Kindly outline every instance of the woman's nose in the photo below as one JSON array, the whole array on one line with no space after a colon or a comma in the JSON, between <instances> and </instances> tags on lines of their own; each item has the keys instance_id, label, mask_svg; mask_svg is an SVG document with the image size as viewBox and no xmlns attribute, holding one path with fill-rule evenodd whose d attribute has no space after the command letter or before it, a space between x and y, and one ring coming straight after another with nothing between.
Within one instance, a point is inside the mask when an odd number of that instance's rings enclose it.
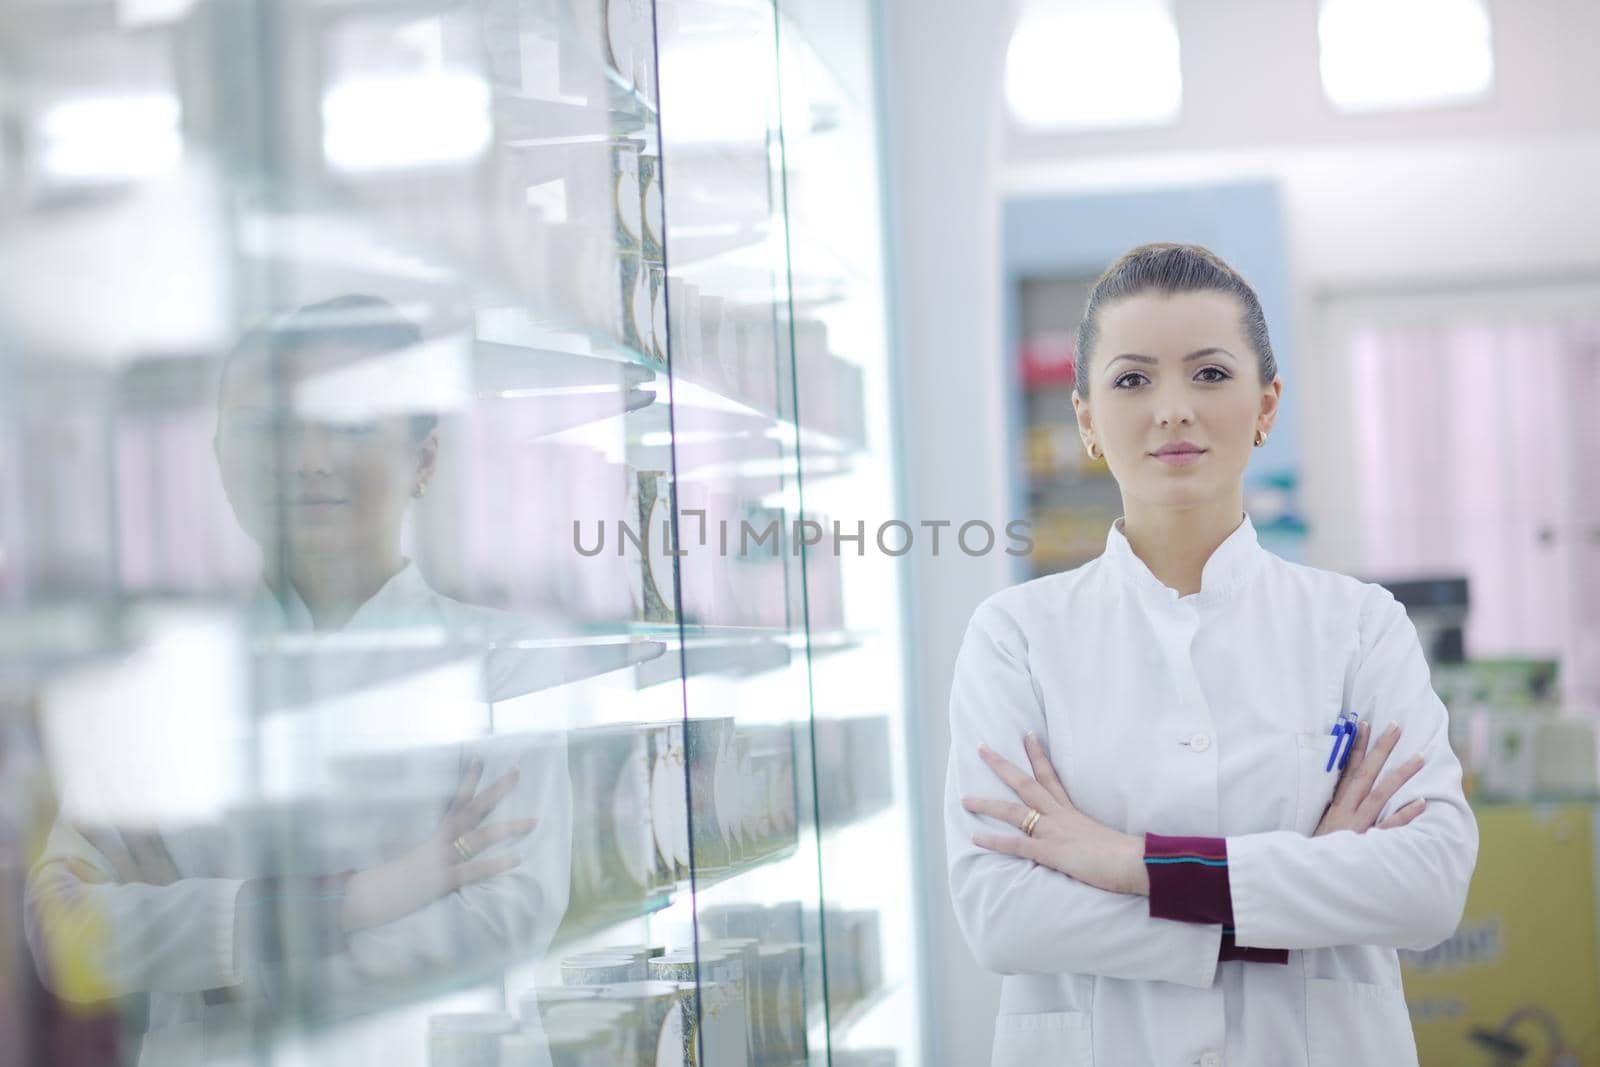
<instances>
[{"instance_id":1,"label":"woman's nose","mask_svg":"<svg viewBox=\"0 0 1600 1067\"><path fill-rule=\"evenodd\" d=\"M1159 409L1158 415L1160 423L1164 428L1175 423L1185 425L1193 424L1193 413L1192 408L1180 402L1173 402Z\"/></svg>"},{"instance_id":2,"label":"woman's nose","mask_svg":"<svg viewBox=\"0 0 1600 1067\"><path fill-rule=\"evenodd\" d=\"M325 428L313 422L304 422L298 424L289 434L287 444L290 450L292 469L301 474L326 474L330 468L329 436Z\"/></svg>"}]
</instances>

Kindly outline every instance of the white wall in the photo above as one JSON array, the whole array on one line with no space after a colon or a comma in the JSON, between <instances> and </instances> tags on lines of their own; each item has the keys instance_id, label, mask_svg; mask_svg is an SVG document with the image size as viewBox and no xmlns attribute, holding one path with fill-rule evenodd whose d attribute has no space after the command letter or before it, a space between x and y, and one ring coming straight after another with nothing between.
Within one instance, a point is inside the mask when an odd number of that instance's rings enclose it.
<instances>
[{"instance_id":1,"label":"white wall","mask_svg":"<svg viewBox=\"0 0 1600 1067\"><path fill-rule=\"evenodd\" d=\"M962 0L889 0L885 30L891 189L889 199L897 234L898 322L910 521L984 519L1000 530L1006 520L1008 446L1000 430L1003 420L997 182L1000 119L999 76L1007 25L1003 5ZM954 926L945 878L941 802L948 738L947 705L952 663L968 618L979 599L1008 583L1011 559L1002 553L976 558L946 550L935 560L924 555L919 539L913 570L913 679L920 705L920 788L912 800L918 816L927 916L924 958L931 995L930 1063L964 1067L987 1063L998 982L977 968Z\"/></svg>"},{"instance_id":2,"label":"white wall","mask_svg":"<svg viewBox=\"0 0 1600 1067\"><path fill-rule=\"evenodd\" d=\"M913 506L924 517L948 518L1003 507L1004 465L1010 463L1000 392L1006 367L999 323L998 204L1007 193L1078 192L1267 177L1282 185L1294 291L1295 341L1307 396L1339 396L1323 378L1337 366L1319 355L1322 309L1332 295L1460 285L1485 286L1600 278L1600 70L1590 52L1600 33L1600 5L1588 0L1491 0L1498 82L1491 100L1472 106L1407 114L1339 116L1322 100L1317 66L1314 0L1175 0L1184 50L1185 110L1178 124L1159 130L1046 137L1021 135L1005 122L999 102L1008 6L936 0L888 0L889 125L899 231L897 258ZM933 968L937 1064L985 1064L997 981L977 970L952 923L945 886L938 806L947 744L945 714L951 657L975 602L1010 579L1004 566L944 557L916 573L918 682L922 686L926 871L933 905L928 958ZM1312 522L1336 533L1347 422L1336 407L1306 404L1305 505ZM1310 546L1310 562L1338 568L1338 536Z\"/></svg>"}]
</instances>

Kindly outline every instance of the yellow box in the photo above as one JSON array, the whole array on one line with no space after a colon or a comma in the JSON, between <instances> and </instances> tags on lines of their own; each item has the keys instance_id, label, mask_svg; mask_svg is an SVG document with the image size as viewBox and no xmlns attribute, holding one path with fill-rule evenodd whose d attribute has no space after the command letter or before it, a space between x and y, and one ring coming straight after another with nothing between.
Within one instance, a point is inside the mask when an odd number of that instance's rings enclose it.
<instances>
[{"instance_id":1,"label":"yellow box","mask_svg":"<svg viewBox=\"0 0 1600 1067\"><path fill-rule=\"evenodd\" d=\"M1462 922L1451 939L1424 953L1401 952L1404 986L1423 1067L1500 1067L1511 1064L1600 1067L1600 961L1597 957L1595 810L1591 804L1509 804L1476 806L1481 838L1479 857Z\"/></svg>"}]
</instances>

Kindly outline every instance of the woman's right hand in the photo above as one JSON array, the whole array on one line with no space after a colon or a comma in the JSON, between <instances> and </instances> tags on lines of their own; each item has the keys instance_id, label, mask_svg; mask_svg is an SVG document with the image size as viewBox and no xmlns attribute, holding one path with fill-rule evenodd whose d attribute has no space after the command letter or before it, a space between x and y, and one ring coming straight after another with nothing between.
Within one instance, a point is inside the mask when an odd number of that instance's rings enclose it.
<instances>
[{"instance_id":1,"label":"woman's right hand","mask_svg":"<svg viewBox=\"0 0 1600 1067\"><path fill-rule=\"evenodd\" d=\"M1424 810L1426 801L1420 796L1379 822L1378 816L1397 790L1421 769L1424 760L1420 754L1413 756L1398 768L1378 778L1378 774L1396 745L1401 731L1398 724L1392 724L1375 742L1371 741L1369 726L1364 720L1359 725L1334 795L1313 836L1320 836L1343 830L1364 833L1375 825L1381 830L1405 826Z\"/></svg>"},{"instance_id":2,"label":"woman's right hand","mask_svg":"<svg viewBox=\"0 0 1600 1067\"><path fill-rule=\"evenodd\" d=\"M476 857L494 845L523 838L532 831L538 819L525 818L480 825L517 782L519 772L515 767L482 792L476 793L484 769L480 760L472 761L445 816L433 834L415 848L381 865L357 872L348 880L340 913L340 926L348 933L388 923L416 911L460 887L488 879L519 866L521 859L509 852L481 859Z\"/></svg>"}]
</instances>

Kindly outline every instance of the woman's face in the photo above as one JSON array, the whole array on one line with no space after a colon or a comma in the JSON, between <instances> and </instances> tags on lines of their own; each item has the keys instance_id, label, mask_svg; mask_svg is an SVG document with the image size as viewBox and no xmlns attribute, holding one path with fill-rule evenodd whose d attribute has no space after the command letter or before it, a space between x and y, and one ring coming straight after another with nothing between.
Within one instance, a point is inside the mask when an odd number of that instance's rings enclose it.
<instances>
[{"instance_id":1,"label":"woman's face","mask_svg":"<svg viewBox=\"0 0 1600 1067\"><path fill-rule=\"evenodd\" d=\"M234 513L248 534L266 549L285 536L290 551L321 554L370 551L396 543L405 508L418 487L430 476L436 444L433 435L419 442L412 435L408 417L375 415L361 410L360 397L351 397L347 412L314 416L284 408L276 399L303 396L302 387L361 355L332 349L311 349L293 355L281 393L276 394L265 359L246 360L230 370L221 396L216 447L223 484Z\"/></svg>"},{"instance_id":2,"label":"woman's face","mask_svg":"<svg viewBox=\"0 0 1600 1067\"><path fill-rule=\"evenodd\" d=\"M1258 357L1244 335L1241 304L1231 295L1214 292L1170 294L1148 293L1115 302L1101 310L1099 339L1090 361L1089 401L1073 395L1081 436L1101 448L1125 498L1161 507L1191 507L1238 493L1257 430L1271 432L1282 383L1260 384ZM1156 456L1163 445L1189 442L1203 451L1178 462Z\"/></svg>"}]
</instances>

